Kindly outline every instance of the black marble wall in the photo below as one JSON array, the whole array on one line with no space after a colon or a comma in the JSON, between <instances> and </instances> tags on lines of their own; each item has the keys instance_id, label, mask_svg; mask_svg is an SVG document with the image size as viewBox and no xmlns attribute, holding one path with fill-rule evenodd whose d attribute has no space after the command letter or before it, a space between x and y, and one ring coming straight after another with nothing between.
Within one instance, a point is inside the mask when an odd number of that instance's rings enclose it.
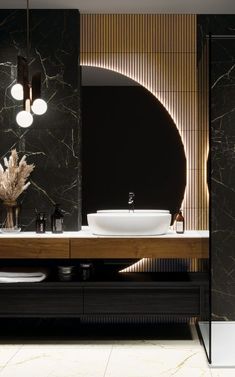
<instances>
[{"instance_id":1,"label":"black marble wall","mask_svg":"<svg viewBox=\"0 0 235 377\"><path fill-rule=\"evenodd\" d=\"M212 311L213 319L224 320L235 320L235 15L203 15L198 17L198 48L199 54L205 35L210 32L214 35L228 35L228 38L213 38L211 45L211 122L210 150L211 154L210 182L211 208L211 251L212 273Z\"/></svg>"},{"instance_id":2,"label":"black marble wall","mask_svg":"<svg viewBox=\"0 0 235 377\"><path fill-rule=\"evenodd\" d=\"M9 153L12 148L16 148L21 154L26 154L28 162L36 164L35 170L31 177L31 185L25 193L18 199L22 203L21 222L24 230L34 230L34 209L51 213L55 202L60 203L65 213L65 230L80 230L81 199L80 132L80 80L79 57L79 12L75 10L30 10L30 37L31 41L30 58L30 72L41 71L42 75L42 96L48 103L48 112L41 116L34 116L34 121L32 126L26 129L20 128L15 122L16 115L21 109L22 104L11 97L10 91L12 84L16 78L16 70L17 54L26 56L26 10L0 10L0 160Z\"/></svg>"}]
</instances>

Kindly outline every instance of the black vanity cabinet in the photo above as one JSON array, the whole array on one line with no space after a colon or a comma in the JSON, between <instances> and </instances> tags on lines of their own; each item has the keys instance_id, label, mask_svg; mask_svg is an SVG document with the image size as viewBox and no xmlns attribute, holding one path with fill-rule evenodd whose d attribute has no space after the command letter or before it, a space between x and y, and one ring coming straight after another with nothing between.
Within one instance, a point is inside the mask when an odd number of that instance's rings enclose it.
<instances>
[{"instance_id":1,"label":"black vanity cabinet","mask_svg":"<svg viewBox=\"0 0 235 377\"><path fill-rule=\"evenodd\" d=\"M69 282L52 282L32 283L4 284L0 285L0 317L64 317L99 316L115 315L120 316L172 315L186 317L198 317L203 318L203 299L205 287L205 281L204 274L195 274L195 273L184 275L179 273L176 279L175 274L169 274L169 279L157 280L157 274L129 273L127 280L122 277L121 281L113 280L99 281L101 280L83 282L79 281ZM130 281L130 275L132 275L132 281ZM155 274L156 280L153 279Z\"/></svg>"},{"instance_id":2,"label":"black vanity cabinet","mask_svg":"<svg viewBox=\"0 0 235 377\"><path fill-rule=\"evenodd\" d=\"M99 262L111 257L115 260L122 258L136 259L145 258L179 258L208 259L208 235L194 231L183 236L177 235L157 237L122 238L114 237L95 237L88 234L71 236L66 234L51 236L30 234L26 237L2 237L0 244L0 261L2 266L12 265L17 266L27 265L48 267L50 272L46 281L35 283L0 283L0 317L69 317L126 316L130 318L136 316L175 316L179 318L189 318L193 317L204 318L205 296L208 289L208 277L206 273L191 273L141 272L119 273L106 266L101 268ZM92 281L79 281L79 266L81 261L88 260L98 260L97 264L93 263L95 272L91 274ZM74 281L59 281L57 265L75 265Z\"/></svg>"}]
</instances>

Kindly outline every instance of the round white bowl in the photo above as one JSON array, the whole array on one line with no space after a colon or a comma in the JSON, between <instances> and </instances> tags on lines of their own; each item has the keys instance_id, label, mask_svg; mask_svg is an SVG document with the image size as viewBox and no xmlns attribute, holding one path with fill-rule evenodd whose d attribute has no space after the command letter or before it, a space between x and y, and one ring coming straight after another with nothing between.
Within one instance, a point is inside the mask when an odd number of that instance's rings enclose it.
<instances>
[{"instance_id":1,"label":"round white bowl","mask_svg":"<svg viewBox=\"0 0 235 377\"><path fill-rule=\"evenodd\" d=\"M171 213L155 212L147 212L143 211L139 212L121 212L100 212L89 214L87 215L88 223L90 229L92 233L96 235L115 236L143 236L160 235L164 234L168 232L171 220Z\"/></svg>"}]
</instances>

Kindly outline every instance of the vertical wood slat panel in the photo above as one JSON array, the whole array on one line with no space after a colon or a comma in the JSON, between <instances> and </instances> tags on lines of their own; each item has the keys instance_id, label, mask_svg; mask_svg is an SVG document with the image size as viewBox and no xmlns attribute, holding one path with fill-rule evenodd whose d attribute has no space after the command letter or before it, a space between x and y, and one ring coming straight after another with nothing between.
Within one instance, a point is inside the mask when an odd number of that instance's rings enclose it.
<instances>
[{"instance_id":1,"label":"vertical wood slat panel","mask_svg":"<svg viewBox=\"0 0 235 377\"><path fill-rule=\"evenodd\" d=\"M197 71L196 62L196 15L118 14L81 14L81 65L91 65L110 69L125 75L137 81L153 93L168 111L172 117L178 129L185 147L187 162L187 184L183 206L187 229L207 229L208 195L205 178L205 160L207 152L207 131L198 132L203 123L198 121L197 112L198 100L196 75Z\"/></svg>"},{"instance_id":2,"label":"vertical wood slat panel","mask_svg":"<svg viewBox=\"0 0 235 377\"><path fill-rule=\"evenodd\" d=\"M181 53L185 52L190 53L196 53L195 32L196 15L162 15L114 14L81 14L81 49L82 53L93 53L97 52L118 53L139 52L137 53L158 52L165 53L170 52Z\"/></svg>"}]
</instances>

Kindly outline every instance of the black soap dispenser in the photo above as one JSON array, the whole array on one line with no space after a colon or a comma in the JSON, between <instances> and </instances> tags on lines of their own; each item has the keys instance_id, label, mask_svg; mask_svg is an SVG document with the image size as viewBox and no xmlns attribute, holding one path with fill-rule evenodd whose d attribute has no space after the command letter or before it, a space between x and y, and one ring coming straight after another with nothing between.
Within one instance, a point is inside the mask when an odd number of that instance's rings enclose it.
<instances>
[{"instance_id":1,"label":"black soap dispenser","mask_svg":"<svg viewBox=\"0 0 235 377\"><path fill-rule=\"evenodd\" d=\"M46 214L42 212L40 212L36 214L36 221L35 225L36 225L35 229L36 233L45 233L46 231Z\"/></svg>"},{"instance_id":2,"label":"black soap dispenser","mask_svg":"<svg viewBox=\"0 0 235 377\"><path fill-rule=\"evenodd\" d=\"M63 233L63 218L64 216L61 209L60 208L60 204L56 203L55 206L55 208L53 213L51 216L51 227L52 233Z\"/></svg>"}]
</instances>

